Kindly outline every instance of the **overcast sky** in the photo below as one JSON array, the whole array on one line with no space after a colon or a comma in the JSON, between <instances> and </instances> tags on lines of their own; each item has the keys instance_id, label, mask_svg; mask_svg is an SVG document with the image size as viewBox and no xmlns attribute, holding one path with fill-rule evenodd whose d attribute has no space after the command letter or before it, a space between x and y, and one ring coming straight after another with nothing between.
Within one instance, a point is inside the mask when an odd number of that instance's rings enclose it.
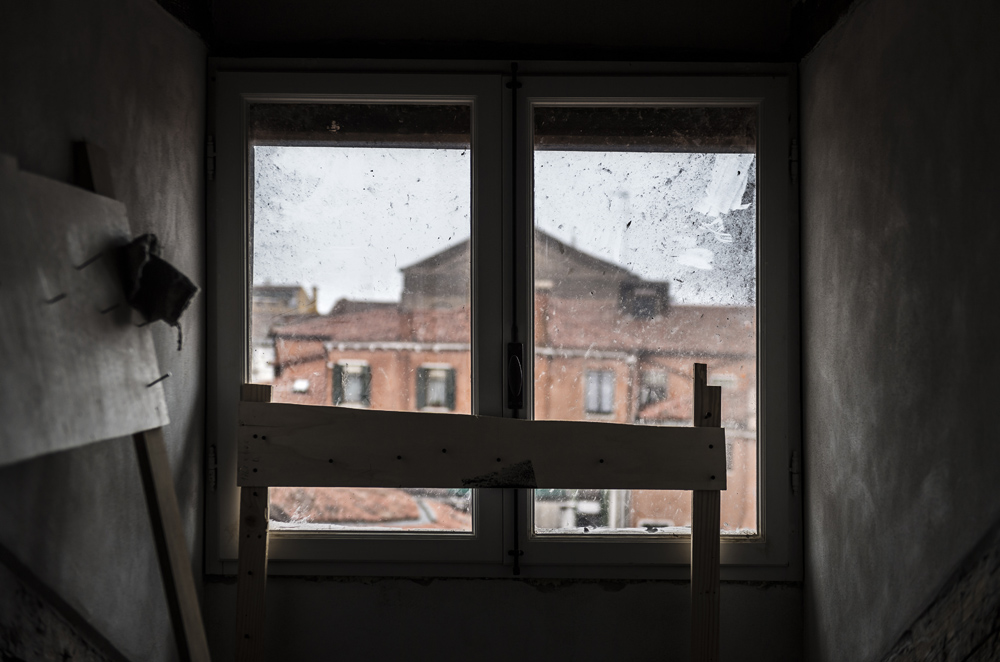
<instances>
[{"instance_id":1,"label":"overcast sky","mask_svg":"<svg viewBox=\"0 0 1000 662\"><path fill-rule=\"evenodd\" d=\"M470 160L468 151L392 148L256 147L254 193L254 283L317 285L320 311L325 312L339 299L398 301L403 283L399 269L468 239L470 232ZM754 167L752 155L542 151L535 154L535 222L540 229L592 255L620 264L643 278L670 282L672 301L693 304L745 304L754 302L756 260L753 203L747 212L732 212L751 200L746 188Z\"/></svg>"}]
</instances>

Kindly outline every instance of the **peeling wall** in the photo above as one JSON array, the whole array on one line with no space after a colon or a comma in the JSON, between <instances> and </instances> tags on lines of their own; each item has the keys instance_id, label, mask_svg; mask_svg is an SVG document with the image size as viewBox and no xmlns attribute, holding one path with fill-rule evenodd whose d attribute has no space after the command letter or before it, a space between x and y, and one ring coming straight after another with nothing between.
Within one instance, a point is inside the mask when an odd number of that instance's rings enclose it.
<instances>
[{"instance_id":1,"label":"peeling wall","mask_svg":"<svg viewBox=\"0 0 1000 662\"><path fill-rule=\"evenodd\" d=\"M39 0L28 3L6 3L0 28L0 152L15 155L22 169L62 181L72 181L72 140L87 140L107 150L118 198L126 204L134 233L154 232L160 237L165 257L200 285L204 285L203 153L205 48L198 38L151 0ZM171 660L174 647L134 451L130 439L113 440L0 469L0 541L132 660ZM172 421L165 433L188 542L200 574L204 417L204 294L198 296L183 319L184 351L177 352L176 331L158 323L152 329L160 368L174 375L163 384ZM0 605L16 599L12 591L0 591Z\"/></svg>"},{"instance_id":2,"label":"peeling wall","mask_svg":"<svg viewBox=\"0 0 1000 662\"><path fill-rule=\"evenodd\" d=\"M945 662L957 660L964 662L993 662L1000 659L1000 526L995 526L963 561L961 566L934 598L929 606L904 633L884 658L882 662Z\"/></svg>"},{"instance_id":3,"label":"peeling wall","mask_svg":"<svg viewBox=\"0 0 1000 662\"><path fill-rule=\"evenodd\" d=\"M804 386L807 658L818 661L877 660L925 607L962 558L1000 516L1000 432L993 414L1000 399L1000 354L995 347L1000 331L998 302L1000 229L995 192L1000 170L996 108L1000 98L1000 52L994 30L1000 23L1000 3L971 0L864 0L807 57L801 67Z\"/></svg>"},{"instance_id":4,"label":"peeling wall","mask_svg":"<svg viewBox=\"0 0 1000 662\"><path fill-rule=\"evenodd\" d=\"M41 595L23 582L20 567L17 572L0 563L0 660L7 662L22 662L38 660L58 660L77 662L125 662L112 646L107 645L102 636L84 627L78 629L64 617L64 612L53 606L53 602L58 602L58 598L53 600L51 594Z\"/></svg>"}]
</instances>

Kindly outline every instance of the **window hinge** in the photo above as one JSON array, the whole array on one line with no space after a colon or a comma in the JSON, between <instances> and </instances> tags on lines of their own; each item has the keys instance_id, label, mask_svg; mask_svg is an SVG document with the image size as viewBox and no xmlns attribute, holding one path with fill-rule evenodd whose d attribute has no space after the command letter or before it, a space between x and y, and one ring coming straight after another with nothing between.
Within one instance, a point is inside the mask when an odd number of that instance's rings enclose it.
<instances>
[{"instance_id":1,"label":"window hinge","mask_svg":"<svg viewBox=\"0 0 1000 662\"><path fill-rule=\"evenodd\" d=\"M206 139L206 176L208 181L211 182L215 180L216 152L214 137L213 135L208 135Z\"/></svg>"},{"instance_id":2,"label":"window hinge","mask_svg":"<svg viewBox=\"0 0 1000 662\"><path fill-rule=\"evenodd\" d=\"M790 181L794 184L798 183L799 173L799 148L798 139L793 138L790 143L789 158L789 171Z\"/></svg>"},{"instance_id":3,"label":"window hinge","mask_svg":"<svg viewBox=\"0 0 1000 662\"><path fill-rule=\"evenodd\" d=\"M791 490L793 494L797 494L801 488L801 461L799 451L793 451L791 456L789 468L790 476Z\"/></svg>"},{"instance_id":4,"label":"window hinge","mask_svg":"<svg viewBox=\"0 0 1000 662\"><path fill-rule=\"evenodd\" d=\"M207 480L209 488L212 492L216 492L217 488L217 478L218 474L217 461L217 448L214 444L209 446L207 462Z\"/></svg>"}]
</instances>

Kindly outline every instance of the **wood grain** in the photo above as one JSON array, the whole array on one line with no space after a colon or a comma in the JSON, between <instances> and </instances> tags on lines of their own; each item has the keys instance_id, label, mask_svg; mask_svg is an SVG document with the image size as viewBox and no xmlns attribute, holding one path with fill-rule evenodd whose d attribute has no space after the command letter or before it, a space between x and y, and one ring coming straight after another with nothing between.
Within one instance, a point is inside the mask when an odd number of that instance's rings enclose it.
<instances>
[{"instance_id":1,"label":"wood grain","mask_svg":"<svg viewBox=\"0 0 1000 662\"><path fill-rule=\"evenodd\" d=\"M210 656L192 571L190 556L188 552L168 458L161 428L135 433L133 438L142 479L166 597L180 660L184 662L210 662Z\"/></svg>"},{"instance_id":2,"label":"wood grain","mask_svg":"<svg viewBox=\"0 0 1000 662\"><path fill-rule=\"evenodd\" d=\"M150 330L134 326L109 249L128 242L130 230L123 204L106 197L19 170L14 159L0 155L0 225L3 229L0 250L0 390L5 395L0 426L0 466L48 453L163 426L169 422L162 383L146 387L160 376Z\"/></svg>"},{"instance_id":3,"label":"wood grain","mask_svg":"<svg viewBox=\"0 0 1000 662\"><path fill-rule=\"evenodd\" d=\"M720 491L695 490L693 494L691 578L692 602L692 661L697 662L717 662L719 658L719 591L720 569ZM721 421L721 387L707 385L707 368L705 364L695 364L694 379L694 425L700 429L717 429Z\"/></svg>"},{"instance_id":4,"label":"wood grain","mask_svg":"<svg viewBox=\"0 0 1000 662\"><path fill-rule=\"evenodd\" d=\"M263 640L266 599L269 507L269 495L267 486L242 486L240 500L239 555L238 564L236 658L238 662L262 662L266 659ZM271 387L266 385L244 385L241 390L241 398L269 402L271 395Z\"/></svg>"},{"instance_id":5,"label":"wood grain","mask_svg":"<svg viewBox=\"0 0 1000 662\"><path fill-rule=\"evenodd\" d=\"M275 403L240 403L238 485L370 487L503 487L721 490L726 487L724 431L718 428L655 427L591 422L531 421L480 416L376 411Z\"/></svg>"}]
</instances>

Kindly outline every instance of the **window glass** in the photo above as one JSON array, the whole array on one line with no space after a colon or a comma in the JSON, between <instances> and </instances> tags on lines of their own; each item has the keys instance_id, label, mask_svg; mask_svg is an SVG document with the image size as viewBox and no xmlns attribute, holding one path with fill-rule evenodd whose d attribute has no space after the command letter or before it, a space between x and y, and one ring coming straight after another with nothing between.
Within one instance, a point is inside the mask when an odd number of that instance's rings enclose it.
<instances>
[{"instance_id":1,"label":"window glass","mask_svg":"<svg viewBox=\"0 0 1000 662\"><path fill-rule=\"evenodd\" d=\"M418 409L442 409L451 411L455 409L455 370L449 365L425 365L420 368L417 375L418 403Z\"/></svg>"},{"instance_id":2,"label":"window glass","mask_svg":"<svg viewBox=\"0 0 1000 662\"><path fill-rule=\"evenodd\" d=\"M711 383L722 386L722 423L727 435L728 490L722 493L721 531L726 534L748 534L757 530L756 357L756 170L757 109L749 107L539 105L533 108L534 324L535 364L534 414L537 419L598 420L647 425L688 426L692 424L692 363L707 363ZM535 535L680 533L690 529L691 492L642 490L562 490L536 490L534 510Z\"/></svg>"},{"instance_id":3,"label":"window glass","mask_svg":"<svg viewBox=\"0 0 1000 662\"><path fill-rule=\"evenodd\" d=\"M251 294L252 380L272 384L274 402L394 410L471 412L470 257L471 146L469 105L374 103L257 103L248 108L248 143L251 150L253 202L253 290ZM298 487L271 489L272 528L385 531L411 530L472 532L472 494L466 489L345 489Z\"/></svg>"},{"instance_id":4,"label":"window glass","mask_svg":"<svg viewBox=\"0 0 1000 662\"><path fill-rule=\"evenodd\" d=\"M614 400L614 372L610 370L591 370L586 372L585 396L587 413L602 414L609 414L613 412Z\"/></svg>"}]
</instances>

